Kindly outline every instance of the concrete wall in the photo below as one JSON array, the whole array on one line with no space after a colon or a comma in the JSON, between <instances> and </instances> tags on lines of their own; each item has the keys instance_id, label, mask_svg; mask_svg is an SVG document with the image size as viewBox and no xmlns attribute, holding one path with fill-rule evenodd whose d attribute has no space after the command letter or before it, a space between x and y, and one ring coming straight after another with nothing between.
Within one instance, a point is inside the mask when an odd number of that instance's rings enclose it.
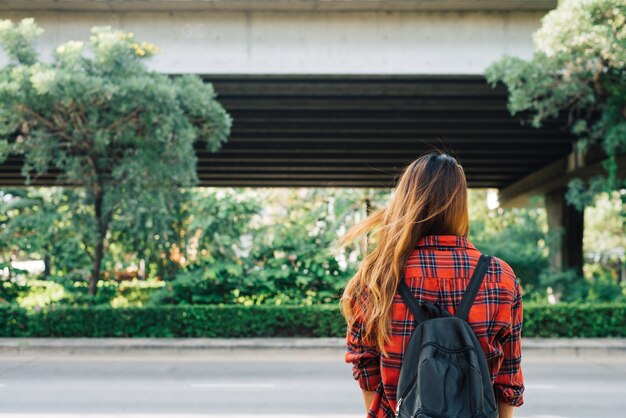
<instances>
[{"instance_id":1,"label":"concrete wall","mask_svg":"<svg viewBox=\"0 0 626 418\"><path fill-rule=\"evenodd\" d=\"M139 40L145 40L158 45L162 52L149 63L156 70L169 73L236 74L480 74L487 66L505 54L528 57L532 54L532 34L539 26L545 11L334 11L142 11L86 11L38 10L20 11L0 10L0 17L16 20L32 15L45 30L39 48L47 53L63 41L86 39L91 25L108 25L134 32ZM6 62L4 56L0 56L0 65Z\"/></svg>"}]
</instances>

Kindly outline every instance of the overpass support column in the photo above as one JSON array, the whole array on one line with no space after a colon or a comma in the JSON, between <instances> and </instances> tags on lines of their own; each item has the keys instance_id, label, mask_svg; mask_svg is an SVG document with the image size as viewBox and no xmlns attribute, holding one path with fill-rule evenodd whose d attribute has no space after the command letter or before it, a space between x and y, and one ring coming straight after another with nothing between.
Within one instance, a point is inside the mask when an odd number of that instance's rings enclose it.
<instances>
[{"instance_id":1,"label":"overpass support column","mask_svg":"<svg viewBox=\"0 0 626 418\"><path fill-rule=\"evenodd\" d=\"M550 232L556 236L550 246L551 258L551 267L556 271L562 271L568 269L574 269L582 276L583 258L583 242L584 220L584 211L580 211L568 204L565 198L566 188L562 187L546 193L545 198L548 225Z\"/></svg>"}]
</instances>

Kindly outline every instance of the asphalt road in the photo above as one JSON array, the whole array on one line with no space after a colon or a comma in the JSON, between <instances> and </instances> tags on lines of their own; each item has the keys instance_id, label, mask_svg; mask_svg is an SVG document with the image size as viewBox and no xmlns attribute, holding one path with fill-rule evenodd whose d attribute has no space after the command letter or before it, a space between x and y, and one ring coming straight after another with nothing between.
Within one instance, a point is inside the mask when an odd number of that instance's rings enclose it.
<instances>
[{"instance_id":1,"label":"asphalt road","mask_svg":"<svg viewBox=\"0 0 626 418\"><path fill-rule=\"evenodd\" d=\"M0 357L0 417L31 418L84 417L99 418L110 417L141 418L146 417L301 418L315 417L336 418L356 418L364 416L358 387L352 379L349 367L342 362L342 352L332 349L318 350L226 350L203 354L151 351L143 353L105 355L31 354L16 355L3 353ZM622 418L626 416L626 356L588 357L533 356L526 354L522 363L527 386L524 406L517 410L516 418Z\"/></svg>"}]
</instances>

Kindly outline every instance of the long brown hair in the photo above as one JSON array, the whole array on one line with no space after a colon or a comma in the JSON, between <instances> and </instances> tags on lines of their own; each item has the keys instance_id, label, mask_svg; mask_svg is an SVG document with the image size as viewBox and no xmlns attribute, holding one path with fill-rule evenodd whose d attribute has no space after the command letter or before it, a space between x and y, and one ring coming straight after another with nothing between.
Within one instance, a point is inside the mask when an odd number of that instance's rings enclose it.
<instances>
[{"instance_id":1,"label":"long brown hair","mask_svg":"<svg viewBox=\"0 0 626 418\"><path fill-rule=\"evenodd\" d=\"M385 345L389 340L392 303L405 263L421 237L429 235L455 235L467 237L469 230L466 181L463 169L452 156L440 152L431 152L420 157L406 168L398 183L388 206L372 213L367 218L350 229L341 242L346 244L367 233L373 244L356 273L348 283L341 299L342 307L348 326L352 327L357 313L357 303L361 304L364 340L377 345L382 353L386 355Z\"/></svg>"}]
</instances>

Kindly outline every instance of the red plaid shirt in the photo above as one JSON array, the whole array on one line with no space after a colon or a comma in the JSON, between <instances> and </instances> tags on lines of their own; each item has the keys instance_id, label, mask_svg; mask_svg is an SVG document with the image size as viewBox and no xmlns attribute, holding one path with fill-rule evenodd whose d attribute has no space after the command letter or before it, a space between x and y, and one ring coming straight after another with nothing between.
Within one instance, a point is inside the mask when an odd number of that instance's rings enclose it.
<instances>
[{"instance_id":1,"label":"red plaid shirt","mask_svg":"<svg viewBox=\"0 0 626 418\"><path fill-rule=\"evenodd\" d=\"M494 256L468 317L468 322L476 334L486 355L492 381L497 398L511 405L519 406L523 404L523 377L521 367L522 296L520 286L510 266ZM405 270L405 279L417 300L437 303L453 314L461 300L481 253L465 238L458 236L433 235L422 238L408 260ZM396 293L392 309L391 340L386 347L389 356L381 356L377 347L364 345L361 337L363 330L362 324L363 312L361 303L356 305L356 320L347 333L347 351L345 357L346 362L353 364L353 375L362 389L376 393L367 418L393 418L396 405L396 392L404 351L415 325L412 315L403 302L400 295Z\"/></svg>"}]
</instances>

